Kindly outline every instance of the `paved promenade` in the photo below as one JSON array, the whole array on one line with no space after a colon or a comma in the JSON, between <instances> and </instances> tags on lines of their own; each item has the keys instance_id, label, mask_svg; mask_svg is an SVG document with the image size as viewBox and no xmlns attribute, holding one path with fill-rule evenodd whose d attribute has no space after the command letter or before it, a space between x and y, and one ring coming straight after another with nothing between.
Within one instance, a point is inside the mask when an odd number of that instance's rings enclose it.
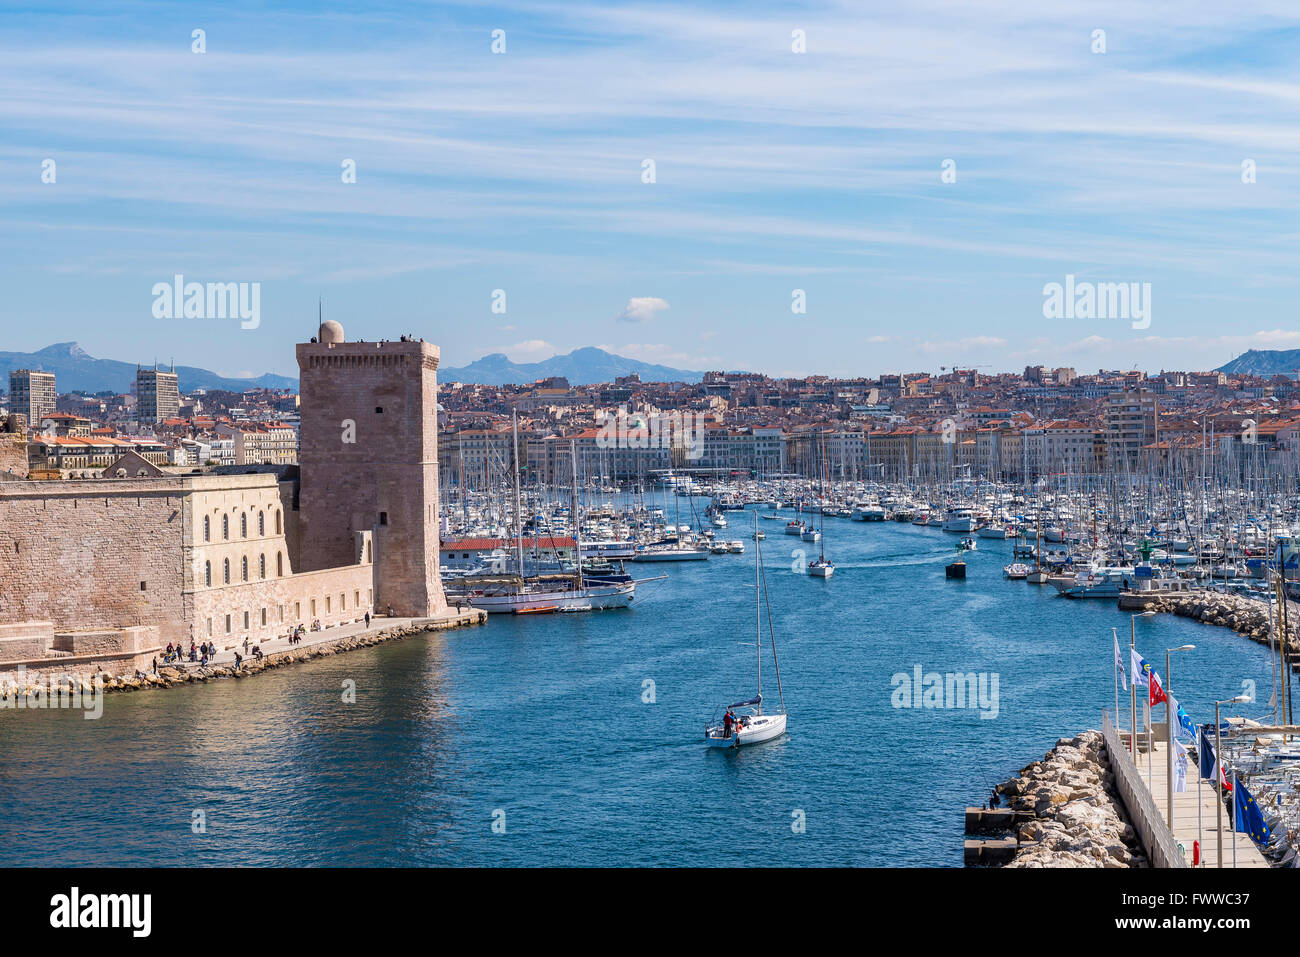
<instances>
[{"instance_id":1,"label":"paved promenade","mask_svg":"<svg viewBox=\"0 0 1300 957\"><path fill-rule=\"evenodd\" d=\"M286 636L255 643L250 640L247 653L242 642L209 658L208 667L234 666L236 650L246 660L252 659L252 649L256 643L264 655L305 651L315 646L331 644L343 639L371 636L393 629L404 629L426 625L433 627L458 626L480 624L486 616L485 612L467 607L460 611L451 606L444 615L424 618L411 618L376 616L372 617L368 628L364 620L306 632L297 644L291 644ZM160 669L167 668L194 670L201 667L200 661L191 662L186 658L179 662L165 663L160 653L157 661Z\"/></svg>"},{"instance_id":2,"label":"paved promenade","mask_svg":"<svg viewBox=\"0 0 1300 957\"><path fill-rule=\"evenodd\" d=\"M1192 867L1193 843L1199 839L1201 850L1201 867L1217 867L1218 834L1216 828L1216 795L1211 781L1200 779L1195 761L1189 761L1188 790L1182 793L1174 792L1173 836L1182 847L1188 866ZM1146 785L1162 818L1166 815L1167 760L1164 740L1156 741L1149 757L1145 751L1145 738L1140 736L1136 764L1140 777ZM1248 834L1231 832L1229 808L1225 806L1223 812L1223 868L1233 867L1233 849L1235 843L1237 868L1266 868L1270 866ZM1161 733L1158 726L1152 733Z\"/></svg>"}]
</instances>

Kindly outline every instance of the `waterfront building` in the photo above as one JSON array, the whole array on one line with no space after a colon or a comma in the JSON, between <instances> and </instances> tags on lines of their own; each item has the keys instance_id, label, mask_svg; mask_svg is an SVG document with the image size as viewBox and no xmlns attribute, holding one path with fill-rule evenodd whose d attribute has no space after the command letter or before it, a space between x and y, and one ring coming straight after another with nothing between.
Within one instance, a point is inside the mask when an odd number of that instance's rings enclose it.
<instances>
[{"instance_id":1,"label":"waterfront building","mask_svg":"<svg viewBox=\"0 0 1300 957\"><path fill-rule=\"evenodd\" d=\"M369 612L389 608L402 617L431 617L447 609L440 582L437 525L436 389L437 347L420 342L346 343L339 324L326 322L317 341L297 346L304 401L302 465L238 467L239 473L83 478L60 482L16 480L0 482L0 522L6 545L0 552L0 671L23 665L31 672L98 669L117 674L147 666L166 644L213 640L224 649L272 638L299 624L329 626L360 620ZM144 458L165 447L140 440L126 443ZM87 439L58 438L56 448L75 441L93 471ZM107 466L122 459L121 445L116 445Z\"/></svg>"}]
</instances>

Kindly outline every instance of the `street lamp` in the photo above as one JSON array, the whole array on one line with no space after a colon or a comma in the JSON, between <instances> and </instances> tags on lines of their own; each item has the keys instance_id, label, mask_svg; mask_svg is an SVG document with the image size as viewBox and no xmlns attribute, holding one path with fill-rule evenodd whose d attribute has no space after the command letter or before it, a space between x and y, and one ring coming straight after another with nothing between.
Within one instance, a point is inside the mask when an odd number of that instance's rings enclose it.
<instances>
[{"instance_id":1,"label":"street lamp","mask_svg":"<svg viewBox=\"0 0 1300 957\"><path fill-rule=\"evenodd\" d=\"M1136 765L1136 690L1135 675L1130 675L1131 704L1130 753ZM1135 622L1137 617L1154 617L1156 613L1149 610L1145 610L1139 613L1131 615L1130 670L1132 669L1133 653L1135 646Z\"/></svg>"},{"instance_id":2,"label":"street lamp","mask_svg":"<svg viewBox=\"0 0 1300 957\"><path fill-rule=\"evenodd\" d=\"M1239 695L1232 698L1215 702L1216 747L1215 754L1215 784L1217 813L1216 822L1217 836L1216 841L1217 867L1222 868L1223 861L1222 844L1222 817L1223 813L1222 790L1223 771L1222 767L1221 738L1220 705L1250 702L1250 698L1245 695Z\"/></svg>"},{"instance_id":3,"label":"street lamp","mask_svg":"<svg viewBox=\"0 0 1300 957\"><path fill-rule=\"evenodd\" d=\"M1188 651L1195 650L1195 645L1185 644L1179 647L1166 649L1166 656L1165 697L1166 711L1167 779L1167 817L1171 832L1173 831L1173 776L1174 760L1173 756L1174 740L1173 724L1175 716L1172 710L1172 698L1171 653L1177 651Z\"/></svg>"}]
</instances>

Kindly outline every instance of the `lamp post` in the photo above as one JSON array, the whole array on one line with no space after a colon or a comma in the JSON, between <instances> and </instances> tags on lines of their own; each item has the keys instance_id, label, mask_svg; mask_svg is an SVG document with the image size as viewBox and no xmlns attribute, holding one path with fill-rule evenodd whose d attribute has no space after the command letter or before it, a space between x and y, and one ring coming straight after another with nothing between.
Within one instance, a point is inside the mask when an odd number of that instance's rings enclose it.
<instances>
[{"instance_id":1,"label":"lamp post","mask_svg":"<svg viewBox=\"0 0 1300 957\"><path fill-rule=\"evenodd\" d=\"M1174 821L1173 814L1173 777L1174 759L1173 755L1174 741L1173 723L1175 718L1172 708L1172 694L1171 653L1175 651L1188 651L1195 650L1195 645L1187 644L1178 647L1166 649L1166 670L1165 685L1167 729L1166 739L1167 751L1167 818L1172 834Z\"/></svg>"},{"instance_id":2,"label":"lamp post","mask_svg":"<svg viewBox=\"0 0 1300 957\"><path fill-rule=\"evenodd\" d=\"M1130 736L1130 753L1136 765L1136 688L1135 675L1130 675L1131 707ZM1137 617L1154 617L1156 613L1152 611L1146 610L1131 616L1130 665L1129 671L1132 671L1133 655L1135 648L1135 622Z\"/></svg>"},{"instance_id":3,"label":"lamp post","mask_svg":"<svg viewBox=\"0 0 1300 957\"><path fill-rule=\"evenodd\" d=\"M1215 702L1216 734L1215 766L1213 770L1215 778L1216 806L1216 828L1217 832L1216 841L1217 867L1221 869L1223 865L1222 842L1223 831L1222 826L1223 805L1222 798L1222 785L1223 775L1221 749L1221 736L1220 705L1227 704L1245 703L1250 700L1248 696L1240 695L1229 699Z\"/></svg>"}]
</instances>

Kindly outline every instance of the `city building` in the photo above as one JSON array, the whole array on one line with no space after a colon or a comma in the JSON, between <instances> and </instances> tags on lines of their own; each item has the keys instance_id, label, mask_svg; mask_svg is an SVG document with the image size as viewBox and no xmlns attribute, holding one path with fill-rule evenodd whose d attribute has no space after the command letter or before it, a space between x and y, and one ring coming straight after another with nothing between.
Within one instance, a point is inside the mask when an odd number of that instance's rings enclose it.
<instances>
[{"instance_id":1,"label":"city building","mask_svg":"<svg viewBox=\"0 0 1300 957\"><path fill-rule=\"evenodd\" d=\"M141 423L155 423L178 416L180 407L180 399L177 374L173 370L169 372L159 371L155 363L154 369L146 369L138 367L136 377L137 417Z\"/></svg>"},{"instance_id":2,"label":"city building","mask_svg":"<svg viewBox=\"0 0 1300 957\"><path fill-rule=\"evenodd\" d=\"M45 418L55 413L57 405L57 397L54 373L22 369L12 371L9 377L10 411L26 416L28 427L34 431L39 430Z\"/></svg>"}]
</instances>

